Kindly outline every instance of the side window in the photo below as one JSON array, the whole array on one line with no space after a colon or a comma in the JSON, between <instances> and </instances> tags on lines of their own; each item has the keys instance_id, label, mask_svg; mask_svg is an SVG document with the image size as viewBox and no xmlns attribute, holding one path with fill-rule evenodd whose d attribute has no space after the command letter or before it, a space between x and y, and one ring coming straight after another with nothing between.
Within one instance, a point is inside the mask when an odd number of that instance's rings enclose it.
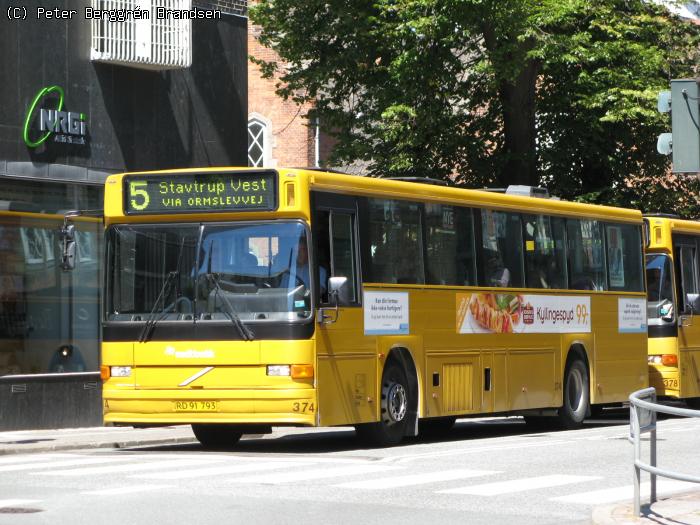
<instances>
[{"instance_id":1,"label":"side window","mask_svg":"<svg viewBox=\"0 0 700 525\"><path fill-rule=\"evenodd\" d=\"M338 212L331 212L330 219L331 242L330 249L330 277L345 277L347 281L339 295L339 304L357 303L356 262L356 245L354 241L354 215ZM319 271L321 282L324 278L323 268L321 266Z\"/></svg>"},{"instance_id":2,"label":"side window","mask_svg":"<svg viewBox=\"0 0 700 525\"><path fill-rule=\"evenodd\" d=\"M683 244L676 247L676 257L681 270L677 273L680 275L680 283L681 292L679 295L683 306L682 311L688 313L692 310L692 305L690 301L697 297L698 291L697 268L696 247L689 245Z\"/></svg>"},{"instance_id":3,"label":"side window","mask_svg":"<svg viewBox=\"0 0 700 525\"><path fill-rule=\"evenodd\" d=\"M424 274L422 249L421 206L416 203L404 201L368 198L369 218L369 260L368 281L385 283L418 284L424 283Z\"/></svg>"},{"instance_id":4,"label":"side window","mask_svg":"<svg viewBox=\"0 0 700 525\"><path fill-rule=\"evenodd\" d=\"M551 219L547 216L541 215L523 215L525 243L525 252L526 286L533 288L558 289L566 288L566 268L563 223L561 219Z\"/></svg>"},{"instance_id":5,"label":"side window","mask_svg":"<svg viewBox=\"0 0 700 525\"><path fill-rule=\"evenodd\" d=\"M519 214L495 211L482 210L481 215L483 260L482 265L482 285L486 286L509 287L523 287L524 283L523 275L522 228Z\"/></svg>"},{"instance_id":6,"label":"side window","mask_svg":"<svg viewBox=\"0 0 700 525\"><path fill-rule=\"evenodd\" d=\"M427 263L426 280L428 284L449 285L474 285L474 249L472 216L471 209L438 204L428 203L425 207Z\"/></svg>"},{"instance_id":7,"label":"side window","mask_svg":"<svg viewBox=\"0 0 700 525\"><path fill-rule=\"evenodd\" d=\"M347 305L357 302L356 242L354 224L355 214L346 211L324 210L317 210L314 217L315 262L320 294L320 303L329 304L328 286L330 277L346 277L346 283L339 291L338 301L340 305Z\"/></svg>"},{"instance_id":8,"label":"side window","mask_svg":"<svg viewBox=\"0 0 700 525\"><path fill-rule=\"evenodd\" d=\"M643 291L642 255L641 248L641 232L639 227L628 225L605 225L606 238L608 281L610 290L621 291Z\"/></svg>"},{"instance_id":9,"label":"side window","mask_svg":"<svg viewBox=\"0 0 700 525\"><path fill-rule=\"evenodd\" d=\"M599 221L587 220L567 219L568 263L570 277L569 281L571 289L586 290L606 290L606 276L604 258L602 227Z\"/></svg>"}]
</instances>

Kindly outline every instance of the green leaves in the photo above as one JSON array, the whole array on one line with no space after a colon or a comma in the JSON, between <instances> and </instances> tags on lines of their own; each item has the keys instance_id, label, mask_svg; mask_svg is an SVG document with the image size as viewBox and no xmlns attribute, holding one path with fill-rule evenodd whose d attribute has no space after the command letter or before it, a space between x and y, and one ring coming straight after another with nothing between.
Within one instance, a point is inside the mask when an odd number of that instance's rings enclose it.
<instances>
[{"instance_id":1,"label":"green leaves","mask_svg":"<svg viewBox=\"0 0 700 525\"><path fill-rule=\"evenodd\" d=\"M310 117L319 117L324 128L337 138L333 163L365 162L368 173L376 176L415 175L449 178L470 186L516 183L546 184L553 193L570 199L584 194L595 202L643 203L652 197L630 181L642 176L651 182L664 179L670 160L655 152L656 136L670 127L667 118L656 113L656 93L667 88L669 79L695 75L700 47L700 27L676 18L655 3L638 0L310 0L264 0L250 9L251 20L263 28L259 40L277 52L286 64L256 60L267 76L279 75L278 92L299 102L315 101Z\"/></svg>"}]
</instances>

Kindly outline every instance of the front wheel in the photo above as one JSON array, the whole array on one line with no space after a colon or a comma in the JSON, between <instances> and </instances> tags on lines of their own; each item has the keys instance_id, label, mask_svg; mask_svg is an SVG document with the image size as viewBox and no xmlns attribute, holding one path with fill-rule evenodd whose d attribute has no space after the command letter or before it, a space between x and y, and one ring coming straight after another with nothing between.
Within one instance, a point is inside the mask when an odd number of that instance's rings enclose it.
<instances>
[{"instance_id":1,"label":"front wheel","mask_svg":"<svg viewBox=\"0 0 700 525\"><path fill-rule=\"evenodd\" d=\"M357 425L356 432L360 438L373 444L383 446L397 444L402 441L407 429L408 414L410 409L410 398L408 381L404 368L395 363L391 363L385 369L382 376L381 411L380 421L376 423Z\"/></svg>"},{"instance_id":2,"label":"front wheel","mask_svg":"<svg viewBox=\"0 0 700 525\"><path fill-rule=\"evenodd\" d=\"M235 426L224 424L191 424L194 435L204 448L219 449L230 447L234 445L240 440L242 433L235 430Z\"/></svg>"},{"instance_id":3,"label":"front wheel","mask_svg":"<svg viewBox=\"0 0 700 525\"><path fill-rule=\"evenodd\" d=\"M689 398L685 399L686 404L690 409L699 410L700 410L700 397L696 397L692 398Z\"/></svg>"},{"instance_id":4,"label":"front wheel","mask_svg":"<svg viewBox=\"0 0 700 525\"><path fill-rule=\"evenodd\" d=\"M558 420L561 426L566 429L572 429L581 427L586 416L589 410L589 381L587 368L583 362L579 359L575 359L569 365L566 370L565 376L563 398L563 404L558 413Z\"/></svg>"}]
</instances>

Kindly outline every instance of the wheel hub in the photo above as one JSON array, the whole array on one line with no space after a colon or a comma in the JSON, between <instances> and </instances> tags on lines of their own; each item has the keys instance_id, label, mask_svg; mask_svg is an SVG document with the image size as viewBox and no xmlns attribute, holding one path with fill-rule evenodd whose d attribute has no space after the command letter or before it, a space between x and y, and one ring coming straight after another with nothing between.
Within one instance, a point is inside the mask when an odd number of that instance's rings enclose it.
<instances>
[{"instance_id":1,"label":"wheel hub","mask_svg":"<svg viewBox=\"0 0 700 525\"><path fill-rule=\"evenodd\" d=\"M395 383L389 389L387 396L387 410L390 420L394 422L399 422L403 420L406 414L407 408L407 394L405 389L401 384Z\"/></svg>"}]
</instances>

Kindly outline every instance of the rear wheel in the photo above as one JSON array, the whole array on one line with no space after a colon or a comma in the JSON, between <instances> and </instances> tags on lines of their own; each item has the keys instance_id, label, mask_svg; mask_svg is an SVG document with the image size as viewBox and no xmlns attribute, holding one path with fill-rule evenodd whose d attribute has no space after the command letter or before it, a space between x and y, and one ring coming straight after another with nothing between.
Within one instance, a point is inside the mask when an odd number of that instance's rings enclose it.
<instances>
[{"instance_id":1,"label":"rear wheel","mask_svg":"<svg viewBox=\"0 0 700 525\"><path fill-rule=\"evenodd\" d=\"M381 410L381 420L376 423L357 425L356 432L361 439L377 445L392 445L401 442L406 432L407 426L407 417L411 402L407 377L403 368L394 361L385 367L382 377Z\"/></svg>"},{"instance_id":2,"label":"rear wheel","mask_svg":"<svg viewBox=\"0 0 700 525\"><path fill-rule=\"evenodd\" d=\"M234 445L240 440L242 433L236 430L232 425L222 424L192 424L191 426L197 440L206 448L213 448L218 449L230 447Z\"/></svg>"},{"instance_id":3,"label":"rear wheel","mask_svg":"<svg viewBox=\"0 0 700 525\"><path fill-rule=\"evenodd\" d=\"M558 413L558 420L561 426L566 429L570 429L577 428L581 426L589 410L589 383L588 372L586 367L582 360L578 359L574 359L569 364L566 370L565 376L563 398L563 404Z\"/></svg>"}]
</instances>

